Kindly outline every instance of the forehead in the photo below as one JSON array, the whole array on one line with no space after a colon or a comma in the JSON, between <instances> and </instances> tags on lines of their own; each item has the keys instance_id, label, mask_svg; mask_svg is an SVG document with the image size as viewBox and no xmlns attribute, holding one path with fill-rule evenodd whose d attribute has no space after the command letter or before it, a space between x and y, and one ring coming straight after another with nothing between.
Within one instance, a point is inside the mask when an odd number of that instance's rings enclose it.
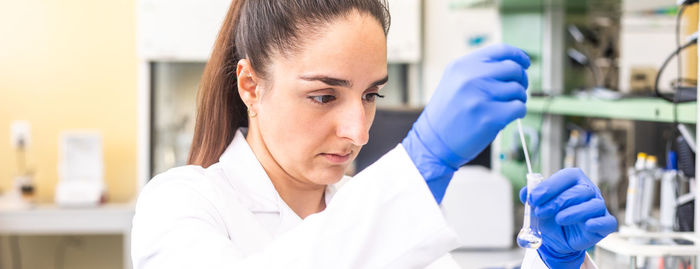
<instances>
[{"instance_id":1,"label":"forehead","mask_svg":"<svg viewBox=\"0 0 700 269\"><path fill-rule=\"evenodd\" d=\"M352 76L350 73L360 71L367 74L386 73L386 38L381 24L371 16L354 12L338 18L313 30L313 34L300 36L299 49L287 56L273 56L272 67L276 74L282 68L285 72L300 73L329 73L341 76Z\"/></svg>"}]
</instances>

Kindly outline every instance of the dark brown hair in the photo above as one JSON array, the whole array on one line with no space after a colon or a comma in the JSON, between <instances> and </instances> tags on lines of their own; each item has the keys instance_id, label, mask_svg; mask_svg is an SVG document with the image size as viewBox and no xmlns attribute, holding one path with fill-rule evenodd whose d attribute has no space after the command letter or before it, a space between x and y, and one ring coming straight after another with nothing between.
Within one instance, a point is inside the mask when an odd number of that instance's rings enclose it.
<instances>
[{"instance_id":1,"label":"dark brown hair","mask_svg":"<svg viewBox=\"0 0 700 269\"><path fill-rule=\"evenodd\" d=\"M231 141L238 128L248 126L247 108L239 96L237 85L236 67L239 59L247 58L258 77L264 77L271 56L277 54L287 56L299 49L303 35L313 34L323 26L342 16L347 15L354 11L369 15L376 19L387 34L390 23L390 18L386 4L383 0L233 0L227 14L214 46L211 56L204 70L197 99L197 114L194 135L187 163L207 167L215 163Z\"/></svg>"}]
</instances>

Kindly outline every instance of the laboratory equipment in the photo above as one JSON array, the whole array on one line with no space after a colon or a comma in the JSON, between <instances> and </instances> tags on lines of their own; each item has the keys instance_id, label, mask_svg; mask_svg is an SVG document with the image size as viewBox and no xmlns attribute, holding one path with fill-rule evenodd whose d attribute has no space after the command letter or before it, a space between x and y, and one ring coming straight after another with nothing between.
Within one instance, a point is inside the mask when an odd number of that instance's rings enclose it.
<instances>
[{"instance_id":1,"label":"laboratory equipment","mask_svg":"<svg viewBox=\"0 0 700 269\"><path fill-rule=\"evenodd\" d=\"M661 231L666 232L672 232L676 213L676 201L677 197L676 192L677 181L679 176L676 162L677 158L675 152L672 151L668 153L666 169L662 177L660 193L660 219Z\"/></svg>"},{"instance_id":2,"label":"laboratory equipment","mask_svg":"<svg viewBox=\"0 0 700 269\"><path fill-rule=\"evenodd\" d=\"M570 132L570 137L565 150L564 167L576 167L581 169L591 180L597 186L604 186L609 188L607 195L613 196L614 192L611 189L616 187L621 176L621 166L620 157L618 153L619 145L615 140L613 132L606 130L599 130L593 131L582 129L575 129Z\"/></svg>"},{"instance_id":3,"label":"laboratory equipment","mask_svg":"<svg viewBox=\"0 0 700 269\"><path fill-rule=\"evenodd\" d=\"M511 249L513 245L513 220L514 222L512 187L511 182L500 173L479 165L464 165L455 173L446 191L444 198L440 206L446 221L454 230L458 236L460 249ZM476 219L489 221L473 221Z\"/></svg>"},{"instance_id":4,"label":"laboratory equipment","mask_svg":"<svg viewBox=\"0 0 700 269\"><path fill-rule=\"evenodd\" d=\"M678 169L678 156L676 151L668 151L665 169L658 168L657 157L643 153L638 153L638 157L634 167L629 169L629 181L627 193L627 203L625 215L625 225L630 228L642 231L659 231L668 232L681 231L679 214L683 205L687 202L682 187L682 182L688 182L690 178ZM659 216L655 217L653 213L657 194L659 198ZM656 186L659 182L660 188Z\"/></svg>"},{"instance_id":5,"label":"laboratory equipment","mask_svg":"<svg viewBox=\"0 0 700 269\"><path fill-rule=\"evenodd\" d=\"M625 215L625 224L628 226L635 227L639 225L641 221L641 204L642 194L641 185L643 181L639 177L643 171L647 156L646 153L641 152L637 154L637 159L634 167L629 169L628 174L628 178L627 201Z\"/></svg>"},{"instance_id":6,"label":"laboratory equipment","mask_svg":"<svg viewBox=\"0 0 700 269\"><path fill-rule=\"evenodd\" d=\"M640 220L643 227L648 227L658 225L652 217L653 203L655 200L655 195L657 191L656 186L657 181L659 181L661 177L661 170L657 166L657 157L653 155L648 155L644 166L644 170L638 173L638 174L642 188L641 189Z\"/></svg>"},{"instance_id":7,"label":"laboratory equipment","mask_svg":"<svg viewBox=\"0 0 700 269\"><path fill-rule=\"evenodd\" d=\"M579 168L565 168L553 174L546 180L539 183L528 199L526 187L522 188L519 196L521 201L528 200L533 208L537 208L537 226L546 238L537 250L545 264L550 268L578 268L585 259L587 250L609 234L617 230L618 225L617 221L606 208L601 192ZM557 201L566 201L571 204L555 202Z\"/></svg>"},{"instance_id":8,"label":"laboratory equipment","mask_svg":"<svg viewBox=\"0 0 700 269\"><path fill-rule=\"evenodd\" d=\"M693 101L697 100L697 93L693 94L692 92L697 92L693 87L674 87L676 92L671 95L662 93L659 87L661 79L663 72L674 57L680 55L682 51L695 45L698 43L698 35L691 35L688 39L682 46L679 45L664 61L659 70L656 77L654 85L654 91L657 96L666 100L670 102L686 102Z\"/></svg>"},{"instance_id":9,"label":"laboratory equipment","mask_svg":"<svg viewBox=\"0 0 700 269\"><path fill-rule=\"evenodd\" d=\"M576 167L576 158L578 149L580 148L582 143L580 141L580 135L578 130L573 130L570 132L569 139L566 144L564 162L564 167Z\"/></svg>"},{"instance_id":10,"label":"laboratory equipment","mask_svg":"<svg viewBox=\"0 0 700 269\"><path fill-rule=\"evenodd\" d=\"M537 220L537 217L534 216L534 210L528 201L532 189L544 179L543 175L536 173L527 173L527 188L528 192L525 204L525 209L523 222L523 226L517 236L517 242L520 247L525 248L536 249L540 247L542 243L542 237Z\"/></svg>"},{"instance_id":11,"label":"laboratory equipment","mask_svg":"<svg viewBox=\"0 0 700 269\"><path fill-rule=\"evenodd\" d=\"M689 177L695 177L695 162L696 154L691 143L690 140L683 136L679 136L676 141L678 148L678 170L683 172L683 174Z\"/></svg>"},{"instance_id":12,"label":"laboratory equipment","mask_svg":"<svg viewBox=\"0 0 700 269\"><path fill-rule=\"evenodd\" d=\"M527 195L525 201L524 211L523 226L517 236L517 242L520 247L525 248L538 249L542 243L542 236L539 230L537 219L534 215L534 211L529 202L529 197L535 187L545 178L540 174L533 173L531 164L525 140L522 124L520 119L517 119L517 124L519 132L528 171L526 176L527 182Z\"/></svg>"}]
</instances>

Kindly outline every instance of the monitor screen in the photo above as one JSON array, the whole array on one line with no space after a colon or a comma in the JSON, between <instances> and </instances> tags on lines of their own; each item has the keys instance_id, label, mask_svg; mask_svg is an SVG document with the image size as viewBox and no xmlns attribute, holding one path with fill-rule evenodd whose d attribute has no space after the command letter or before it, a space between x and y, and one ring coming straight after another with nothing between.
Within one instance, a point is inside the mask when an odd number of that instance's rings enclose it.
<instances>
[{"instance_id":1,"label":"monitor screen","mask_svg":"<svg viewBox=\"0 0 700 269\"><path fill-rule=\"evenodd\" d=\"M361 171L368 166L373 163L403 140L413 124L421 113L422 109L377 109L374 121L369 133L369 142L362 148L355 161L355 171ZM491 157L490 152L490 145L474 159L467 164L472 165L481 165L490 168Z\"/></svg>"}]
</instances>

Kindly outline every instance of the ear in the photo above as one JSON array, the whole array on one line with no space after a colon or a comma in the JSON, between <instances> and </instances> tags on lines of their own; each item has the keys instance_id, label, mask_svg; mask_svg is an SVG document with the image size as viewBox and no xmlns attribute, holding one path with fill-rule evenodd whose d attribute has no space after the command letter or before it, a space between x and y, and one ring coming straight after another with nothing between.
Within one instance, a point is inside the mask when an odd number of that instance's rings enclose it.
<instances>
[{"instance_id":1,"label":"ear","mask_svg":"<svg viewBox=\"0 0 700 269\"><path fill-rule=\"evenodd\" d=\"M236 74L237 78L237 87L239 95L250 111L255 111L254 105L259 102L260 96L259 92L257 91L258 81L259 81L250 63L247 59L240 59L237 64Z\"/></svg>"}]
</instances>

